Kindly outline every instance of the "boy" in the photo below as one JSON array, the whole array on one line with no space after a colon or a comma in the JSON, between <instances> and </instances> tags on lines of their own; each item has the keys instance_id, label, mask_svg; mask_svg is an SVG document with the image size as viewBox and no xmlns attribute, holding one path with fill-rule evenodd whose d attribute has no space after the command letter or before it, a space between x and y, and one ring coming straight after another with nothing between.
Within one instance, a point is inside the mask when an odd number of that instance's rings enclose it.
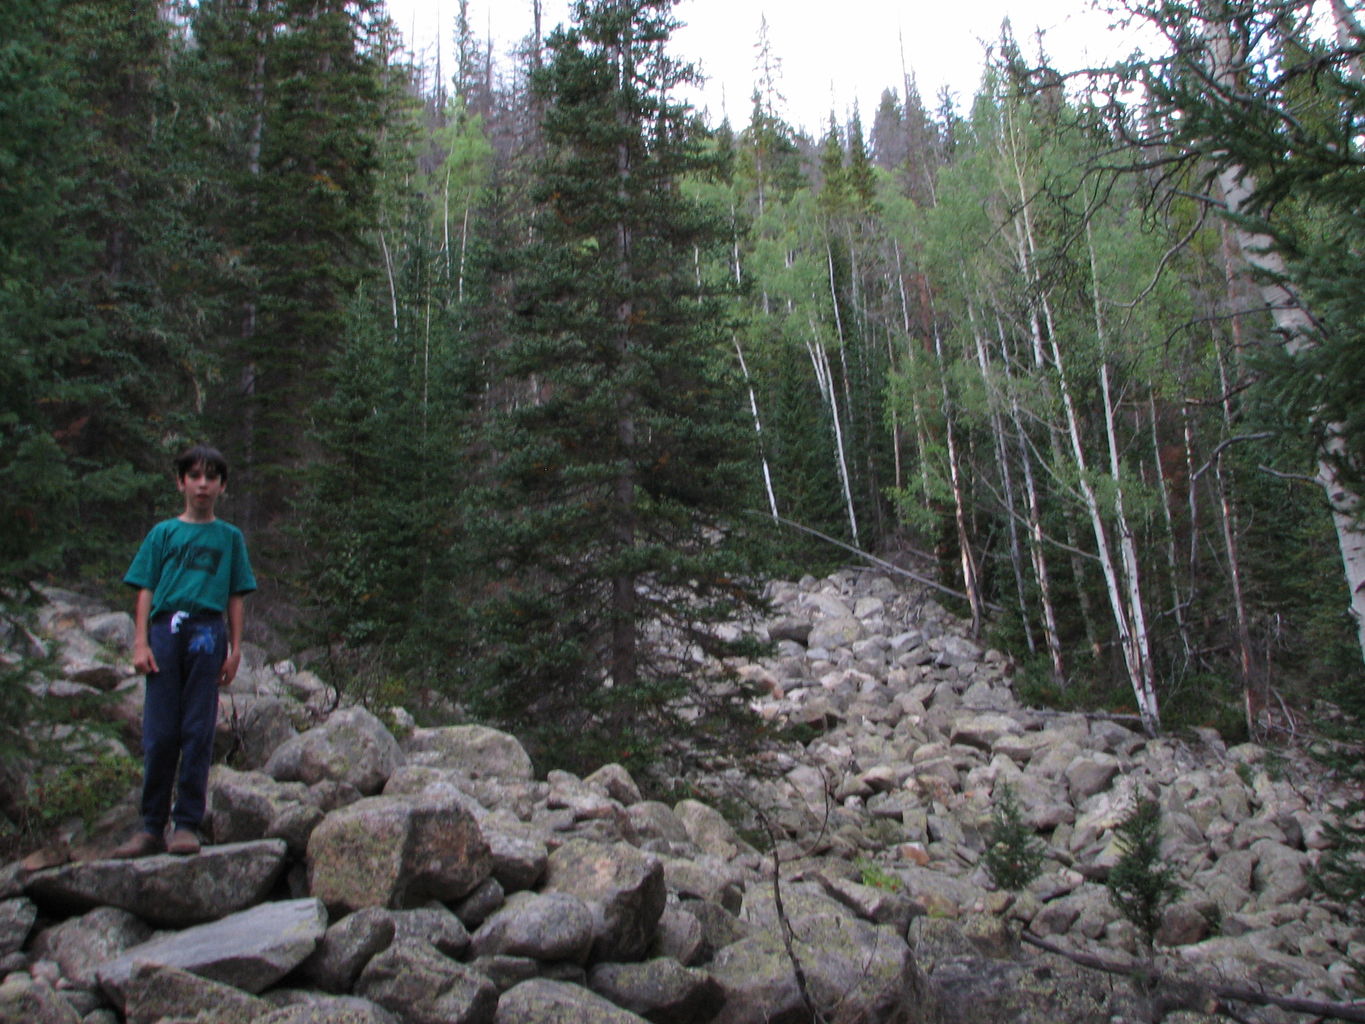
<instances>
[{"instance_id":1,"label":"boy","mask_svg":"<svg viewBox=\"0 0 1365 1024\"><path fill-rule=\"evenodd\" d=\"M239 669L245 595L257 588L240 530L215 517L215 505L226 489L228 468L221 452L199 444L174 460L178 488L185 500L181 516L158 523L147 535L123 581L136 589L134 668L147 676L143 722L144 782L141 802L142 830L112 853L117 858L134 858L162 852L184 855L199 852L198 830L204 815L220 688L229 685ZM169 816L174 826L168 843L164 836Z\"/></svg>"}]
</instances>

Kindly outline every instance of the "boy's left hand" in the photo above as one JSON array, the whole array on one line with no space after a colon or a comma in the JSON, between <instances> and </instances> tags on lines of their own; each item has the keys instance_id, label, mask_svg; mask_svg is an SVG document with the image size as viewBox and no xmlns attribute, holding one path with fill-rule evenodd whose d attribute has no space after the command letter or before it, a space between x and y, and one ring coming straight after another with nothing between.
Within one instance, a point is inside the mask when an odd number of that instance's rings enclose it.
<instances>
[{"instance_id":1,"label":"boy's left hand","mask_svg":"<svg viewBox=\"0 0 1365 1024\"><path fill-rule=\"evenodd\" d=\"M232 649L225 657L218 682L219 688L225 688L230 685L236 675L240 662L240 650Z\"/></svg>"}]
</instances>

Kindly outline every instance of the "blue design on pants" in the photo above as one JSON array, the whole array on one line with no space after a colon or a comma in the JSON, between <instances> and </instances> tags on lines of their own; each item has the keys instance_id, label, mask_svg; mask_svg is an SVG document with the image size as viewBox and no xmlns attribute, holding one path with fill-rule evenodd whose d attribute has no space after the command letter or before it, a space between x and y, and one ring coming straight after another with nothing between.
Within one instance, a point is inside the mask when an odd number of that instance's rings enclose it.
<instances>
[{"instance_id":1,"label":"blue design on pants","mask_svg":"<svg viewBox=\"0 0 1365 1024\"><path fill-rule=\"evenodd\" d=\"M218 681L225 655L226 627L221 618L186 623L187 616L178 616L152 622L148 637L159 671L147 676L143 720L144 778L141 811L145 830L160 835L170 818L178 828L198 829L206 809L207 786L218 707Z\"/></svg>"}]
</instances>

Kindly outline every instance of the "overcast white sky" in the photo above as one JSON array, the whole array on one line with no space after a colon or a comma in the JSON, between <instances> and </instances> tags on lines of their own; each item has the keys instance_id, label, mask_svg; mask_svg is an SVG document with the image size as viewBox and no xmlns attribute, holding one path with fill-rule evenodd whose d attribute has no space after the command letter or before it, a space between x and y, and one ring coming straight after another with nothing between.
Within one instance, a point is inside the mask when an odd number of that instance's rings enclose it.
<instances>
[{"instance_id":1,"label":"overcast white sky","mask_svg":"<svg viewBox=\"0 0 1365 1024\"><path fill-rule=\"evenodd\" d=\"M934 109L940 88L948 86L962 110L969 104L984 67L985 47L998 39L1002 19L1010 17L1015 36L1027 55L1036 52L1035 32L1044 31L1047 54L1061 71L1125 54L1132 46L1109 29L1109 18L1093 10L1086 0L680 0L674 14L686 25L673 37L673 55L699 64L709 80L705 93L694 101L718 124L723 107L737 127L748 121L760 24L766 15L771 49L782 60L782 86L789 121L818 135L832 109L842 121L856 101L868 126L885 87L900 88L903 57L927 107ZM414 50L434 56L435 40L443 37L448 66L457 0L388 0L389 11ZM470 17L479 36L491 36L499 57L529 33L532 23L531 0L470 0ZM543 0L545 32L568 18L569 0Z\"/></svg>"}]
</instances>

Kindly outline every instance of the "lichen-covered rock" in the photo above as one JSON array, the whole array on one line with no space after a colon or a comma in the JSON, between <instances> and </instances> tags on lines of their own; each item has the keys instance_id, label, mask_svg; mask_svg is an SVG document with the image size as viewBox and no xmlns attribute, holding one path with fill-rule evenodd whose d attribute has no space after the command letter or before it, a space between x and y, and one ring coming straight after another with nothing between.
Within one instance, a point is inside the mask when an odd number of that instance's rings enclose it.
<instances>
[{"instance_id":1,"label":"lichen-covered rock","mask_svg":"<svg viewBox=\"0 0 1365 1024\"><path fill-rule=\"evenodd\" d=\"M269 1003L246 992L177 968L155 965L150 965L135 970L126 988L125 1012L128 1024L156 1024L162 1020L191 1019L197 1024L252 1024L272 1007Z\"/></svg>"},{"instance_id":2,"label":"lichen-covered rock","mask_svg":"<svg viewBox=\"0 0 1365 1024\"><path fill-rule=\"evenodd\" d=\"M325 991L338 994L350 992L362 970L371 959L393 943L397 927L391 911L372 906L350 914L329 926L314 951L302 964L301 972L312 984Z\"/></svg>"},{"instance_id":3,"label":"lichen-covered rock","mask_svg":"<svg viewBox=\"0 0 1365 1024\"><path fill-rule=\"evenodd\" d=\"M498 1003L495 1024L646 1024L645 1018L619 1007L586 989L574 985L542 978L521 982L504 993Z\"/></svg>"},{"instance_id":4,"label":"lichen-covered rock","mask_svg":"<svg viewBox=\"0 0 1365 1024\"><path fill-rule=\"evenodd\" d=\"M146 941L151 935L151 929L139 918L130 912L114 907L99 907L79 917L71 918L43 930L34 938L33 951L36 956L57 962L65 979L81 988L96 988L98 984L97 969L99 965Z\"/></svg>"},{"instance_id":5,"label":"lichen-covered rock","mask_svg":"<svg viewBox=\"0 0 1365 1024\"><path fill-rule=\"evenodd\" d=\"M37 872L26 881L26 892L41 906L82 911L102 906L119 907L155 925L178 927L209 921L252 907L266 898L285 868L286 843L279 839L207 847L195 857L153 856L134 861L102 860L80 862Z\"/></svg>"},{"instance_id":6,"label":"lichen-covered rock","mask_svg":"<svg viewBox=\"0 0 1365 1024\"><path fill-rule=\"evenodd\" d=\"M311 834L307 850L309 890L336 912L349 912L369 906L413 907L434 899L444 902L459 900L492 872L491 852L472 814L464 806L386 796L365 798L328 815Z\"/></svg>"},{"instance_id":7,"label":"lichen-covered rock","mask_svg":"<svg viewBox=\"0 0 1365 1024\"><path fill-rule=\"evenodd\" d=\"M476 957L497 956L530 957L543 962L558 961L586 963L594 940L594 915L585 903L576 896L565 893L513 893L504 907L488 918L472 937L472 952Z\"/></svg>"},{"instance_id":8,"label":"lichen-covered rock","mask_svg":"<svg viewBox=\"0 0 1365 1024\"><path fill-rule=\"evenodd\" d=\"M485 1024L492 1020L499 995L490 980L472 969L443 955L429 944L411 938L400 938L368 963L356 984L356 994L371 1000L391 1012L406 1024Z\"/></svg>"},{"instance_id":9,"label":"lichen-covered rock","mask_svg":"<svg viewBox=\"0 0 1365 1024\"><path fill-rule=\"evenodd\" d=\"M32 901L21 897L0 901L0 957L8 956L22 948L37 917L37 907Z\"/></svg>"},{"instance_id":10,"label":"lichen-covered rock","mask_svg":"<svg viewBox=\"0 0 1365 1024\"><path fill-rule=\"evenodd\" d=\"M209 804L212 835L216 843L230 843L262 838L277 838L285 841L291 856L303 857L311 831L323 819L323 812L312 800L308 787L299 782L281 783L263 772L240 772L224 765L217 765L211 771Z\"/></svg>"},{"instance_id":11,"label":"lichen-covered rock","mask_svg":"<svg viewBox=\"0 0 1365 1024\"><path fill-rule=\"evenodd\" d=\"M253 993L261 992L288 974L312 953L327 927L327 913L319 900L302 899L283 902L266 903L215 922L157 936L100 965L97 973L102 988L116 1005L123 1006L134 971L149 964L178 968Z\"/></svg>"},{"instance_id":12,"label":"lichen-covered rock","mask_svg":"<svg viewBox=\"0 0 1365 1024\"><path fill-rule=\"evenodd\" d=\"M309 785L323 781L341 781L353 786L364 795L376 794L405 758L398 743L376 716L363 708L353 707L336 712L324 723L287 741L273 752L263 768L265 772L281 782L299 781Z\"/></svg>"},{"instance_id":13,"label":"lichen-covered rock","mask_svg":"<svg viewBox=\"0 0 1365 1024\"><path fill-rule=\"evenodd\" d=\"M549 857L544 888L547 893L566 893L582 899L595 913L595 935L592 956L597 961L628 961L640 959L649 950L666 897L663 867L659 860L625 843L606 845L575 839L562 846Z\"/></svg>"},{"instance_id":14,"label":"lichen-covered rock","mask_svg":"<svg viewBox=\"0 0 1365 1024\"><path fill-rule=\"evenodd\" d=\"M516 738L504 732L478 725L460 725L435 728L418 728L403 741L403 747L412 763L455 769L472 777L487 777L530 780L533 776L532 762L525 749Z\"/></svg>"},{"instance_id":15,"label":"lichen-covered rock","mask_svg":"<svg viewBox=\"0 0 1365 1024\"><path fill-rule=\"evenodd\" d=\"M81 1018L69 1002L46 982L36 980L21 971L8 975L0 984L0 1024L81 1024Z\"/></svg>"},{"instance_id":16,"label":"lichen-covered rock","mask_svg":"<svg viewBox=\"0 0 1365 1024\"><path fill-rule=\"evenodd\" d=\"M724 994L719 984L707 972L690 969L670 958L656 958L636 964L600 964L591 971L588 978L590 988L616 1005L642 1016L654 1024L703 1024L712 1020L724 1002Z\"/></svg>"}]
</instances>

